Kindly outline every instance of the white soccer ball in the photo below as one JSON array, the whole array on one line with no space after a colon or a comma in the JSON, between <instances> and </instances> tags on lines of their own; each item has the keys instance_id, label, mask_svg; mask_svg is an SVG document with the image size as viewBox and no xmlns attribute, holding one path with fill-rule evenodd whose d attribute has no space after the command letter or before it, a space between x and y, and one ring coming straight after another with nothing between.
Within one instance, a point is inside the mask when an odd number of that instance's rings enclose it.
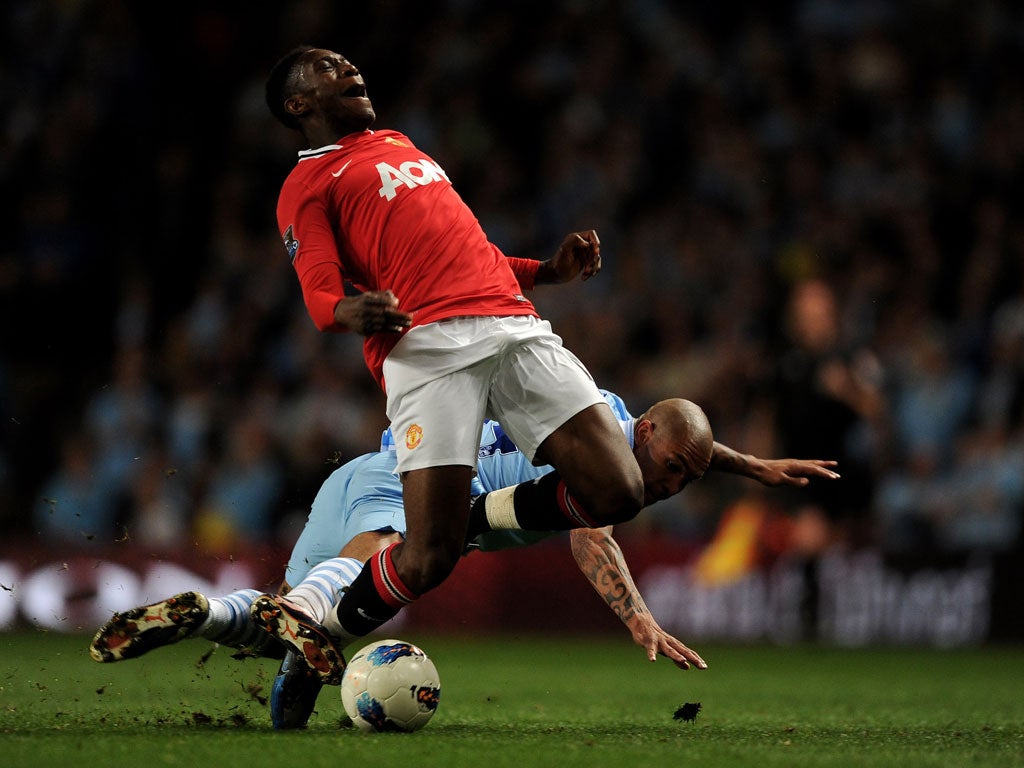
<instances>
[{"instance_id":1,"label":"white soccer ball","mask_svg":"<svg viewBox=\"0 0 1024 768\"><path fill-rule=\"evenodd\" d=\"M440 697L440 683L437 669L429 657L418 647L408 642L396 639L386 639L365 645L349 661L341 681L341 695L343 706L355 725L364 731L395 731L412 732L424 727L436 711Z\"/></svg>"}]
</instances>

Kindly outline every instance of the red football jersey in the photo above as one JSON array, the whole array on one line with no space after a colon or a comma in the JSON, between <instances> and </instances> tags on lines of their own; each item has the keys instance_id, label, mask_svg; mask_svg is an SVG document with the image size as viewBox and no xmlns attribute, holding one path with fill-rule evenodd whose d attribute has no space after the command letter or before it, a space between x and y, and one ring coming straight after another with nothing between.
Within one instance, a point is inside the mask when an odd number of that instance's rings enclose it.
<instances>
[{"instance_id":1,"label":"red football jersey","mask_svg":"<svg viewBox=\"0 0 1024 768\"><path fill-rule=\"evenodd\" d=\"M457 316L537 315L533 304L522 295L520 284L507 258L487 238L474 214L459 196L441 167L398 131L380 130L348 135L336 145L300 152L298 163L283 184L277 207L278 226L301 284L307 309L319 330L343 330L334 321L334 307L343 296L345 280L361 291L390 289L397 296L401 310L412 313L414 326ZM401 337L400 333L376 333L365 338L364 353L367 365L382 388L382 361ZM516 259L516 272L524 272L523 284L528 287L538 262Z\"/></svg>"}]
</instances>

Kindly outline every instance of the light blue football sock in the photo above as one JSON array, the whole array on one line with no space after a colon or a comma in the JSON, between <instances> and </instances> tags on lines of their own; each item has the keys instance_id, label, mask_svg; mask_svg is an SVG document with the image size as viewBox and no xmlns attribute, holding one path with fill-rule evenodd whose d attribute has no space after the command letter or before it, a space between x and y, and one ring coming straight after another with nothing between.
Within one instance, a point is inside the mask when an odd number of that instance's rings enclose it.
<instances>
[{"instance_id":1,"label":"light blue football sock","mask_svg":"<svg viewBox=\"0 0 1024 768\"><path fill-rule=\"evenodd\" d=\"M331 608L340 601L344 589L350 585L363 568L363 564L354 558L332 558L313 567L301 582L292 589L284 598L294 603L311 617L322 624L334 615Z\"/></svg>"},{"instance_id":2,"label":"light blue football sock","mask_svg":"<svg viewBox=\"0 0 1024 768\"><path fill-rule=\"evenodd\" d=\"M202 625L197 629L194 635L234 648L243 648L258 649L264 646L270 636L250 621L249 609L254 600L262 593L253 589L244 589L232 593L226 596L209 598L209 615Z\"/></svg>"}]
</instances>

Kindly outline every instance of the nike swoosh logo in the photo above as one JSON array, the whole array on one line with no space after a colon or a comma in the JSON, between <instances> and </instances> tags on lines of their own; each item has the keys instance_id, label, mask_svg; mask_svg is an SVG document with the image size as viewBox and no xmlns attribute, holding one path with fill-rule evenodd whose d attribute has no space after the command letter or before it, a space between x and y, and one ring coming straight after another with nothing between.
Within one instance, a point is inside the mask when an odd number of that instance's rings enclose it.
<instances>
[{"instance_id":1,"label":"nike swoosh logo","mask_svg":"<svg viewBox=\"0 0 1024 768\"><path fill-rule=\"evenodd\" d=\"M363 618L367 620L376 622L381 620L368 614L361 608L356 607L357 613Z\"/></svg>"},{"instance_id":2,"label":"nike swoosh logo","mask_svg":"<svg viewBox=\"0 0 1024 768\"><path fill-rule=\"evenodd\" d=\"M342 174L352 161L350 160L343 165L338 171L332 173L331 175L336 178Z\"/></svg>"}]
</instances>

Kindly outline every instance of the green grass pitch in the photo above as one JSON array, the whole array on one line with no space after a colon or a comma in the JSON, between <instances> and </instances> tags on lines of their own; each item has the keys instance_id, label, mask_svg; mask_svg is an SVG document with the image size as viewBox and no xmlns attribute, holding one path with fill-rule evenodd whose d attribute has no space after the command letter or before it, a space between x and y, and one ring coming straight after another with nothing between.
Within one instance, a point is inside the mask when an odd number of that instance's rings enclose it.
<instances>
[{"instance_id":1,"label":"green grass pitch","mask_svg":"<svg viewBox=\"0 0 1024 768\"><path fill-rule=\"evenodd\" d=\"M449 766L453 767L688 766L707 768L750 766L942 766L1024 766L1024 647L956 650L709 646L694 642L711 666L707 671L679 671L663 658L652 665L627 638L448 638L404 637L422 646L437 664L443 684L440 709L425 729L415 734L367 734L342 726L344 713L336 687L323 690L308 730L276 733L270 726L266 700L277 662L260 659L234 660L229 649L192 639L133 660L104 666L89 660L86 637L28 631L0 636L0 766L186 766L190 768L354 766ZM673 719L679 706L698 702L703 706L694 723Z\"/></svg>"}]
</instances>

